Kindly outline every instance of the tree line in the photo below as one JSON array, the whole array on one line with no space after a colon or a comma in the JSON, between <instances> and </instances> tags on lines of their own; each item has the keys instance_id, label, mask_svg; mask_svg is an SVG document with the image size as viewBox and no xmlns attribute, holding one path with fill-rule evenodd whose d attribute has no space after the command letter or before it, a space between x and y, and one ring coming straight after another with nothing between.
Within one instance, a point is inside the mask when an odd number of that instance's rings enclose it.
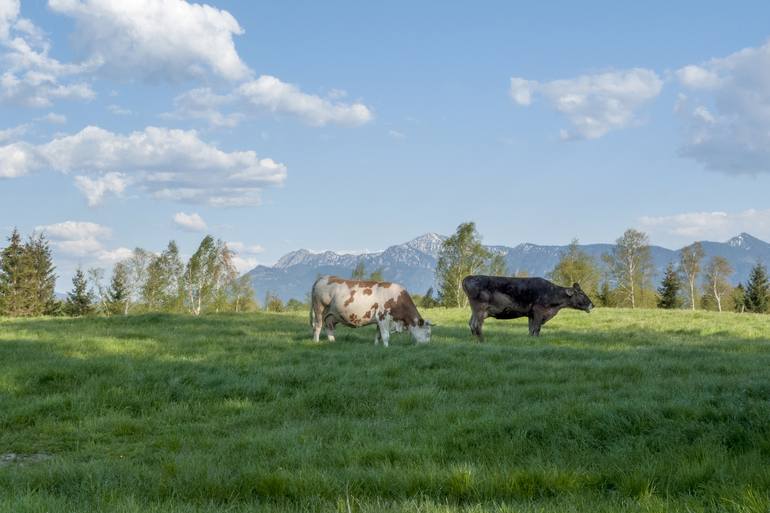
<instances>
[{"instance_id":1,"label":"tree line","mask_svg":"<svg viewBox=\"0 0 770 513\"><path fill-rule=\"evenodd\" d=\"M765 313L770 310L770 288L766 267L759 261L753 268L747 283L731 287L729 280L734 271L728 261L717 255L704 262L705 254L700 243L696 242L680 250L679 262L670 263L659 286L655 288L653 281L655 273L648 235L635 229L628 229L616 240L612 250L601 257L603 266L579 247L576 239L563 251L554 269L545 277L564 287L577 283L601 306L614 307L682 308ZM454 235L445 240L440 251L436 271L438 297L434 298L432 289L421 298L423 306L445 305L449 307L466 306L467 299L462 292L461 283L464 277L471 274L509 275L503 255L491 251L483 246L474 222L460 224Z\"/></svg>"},{"instance_id":2,"label":"tree line","mask_svg":"<svg viewBox=\"0 0 770 513\"><path fill-rule=\"evenodd\" d=\"M56 299L54 289L56 277L49 243L43 234L31 234L25 242L15 228L0 255L0 315L13 316L63 315L79 316L93 314L114 315L126 315L130 313L161 312L189 313L196 316L208 312L243 312L257 310L258 305L248 276L239 276L233 262L234 252L222 241L209 236L203 238L197 249L187 261L183 262L176 241L170 241L165 249L158 254L137 247L128 258L115 264L109 280L105 279L105 272L102 268L77 269L72 280L72 288L64 300Z\"/></svg>"},{"instance_id":3,"label":"tree line","mask_svg":"<svg viewBox=\"0 0 770 513\"><path fill-rule=\"evenodd\" d=\"M239 276L233 264L234 252L222 241L206 235L191 257L185 263L174 240L159 254L137 247L128 258L115 264L108 281L102 268L76 269L66 300L57 299L54 292L56 277L50 245L42 233L32 233L25 241L15 228L0 254L0 316L72 315L127 315L131 313L159 312L200 314L211 312L248 312L260 309L248 276ZM716 256L706 261L702 246L697 242L680 250L680 260L669 264L659 285L653 285L654 271L648 235L630 228L615 243L611 251L601 257L602 264L581 249L576 239L563 251L555 267L546 277L563 287L579 283L598 305L612 307L700 308L709 310L764 313L770 311L770 286L766 268L760 262L755 265L746 284L730 285L729 278L734 271L726 259ZM461 224L453 235L443 242L436 267L437 292L430 288L424 295L413 295L415 302L423 307L466 307L467 300L460 282L470 274L511 275L502 253L485 247L473 222ZM292 299L286 303L269 290L264 297L264 309L275 312L307 309L307 301ZM350 276L355 279L384 280L383 268L368 273L361 260ZM526 276L525 272L513 272L513 276Z\"/></svg>"}]
</instances>

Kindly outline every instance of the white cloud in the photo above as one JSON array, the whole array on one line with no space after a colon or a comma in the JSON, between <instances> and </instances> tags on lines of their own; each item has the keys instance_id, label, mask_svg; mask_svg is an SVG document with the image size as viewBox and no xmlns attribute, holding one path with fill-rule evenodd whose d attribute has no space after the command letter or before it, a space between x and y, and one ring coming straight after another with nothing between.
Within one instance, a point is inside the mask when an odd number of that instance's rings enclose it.
<instances>
[{"instance_id":1,"label":"white cloud","mask_svg":"<svg viewBox=\"0 0 770 513\"><path fill-rule=\"evenodd\" d=\"M655 240L676 243L687 243L697 240L724 240L743 232L747 232L766 240L770 237L770 209L762 210L751 209L740 212L725 212L721 211L705 212L691 212L668 216L650 217L641 217L640 222L641 226L650 233Z\"/></svg>"},{"instance_id":2,"label":"white cloud","mask_svg":"<svg viewBox=\"0 0 770 513\"><path fill-rule=\"evenodd\" d=\"M14 20L18 17L20 9L20 4L19 0L0 0L0 39L4 39L8 38L11 26Z\"/></svg>"},{"instance_id":3,"label":"white cloud","mask_svg":"<svg viewBox=\"0 0 770 513\"><path fill-rule=\"evenodd\" d=\"M109 172L95 178L81 175L74 177L75 185L86 197L89 206L96 206L101 204L105 196L109 193L119 196L124 192L129 183L129 181L123 173Z\"/></svg>"},{"instance_id":4,"label":"white cloud","mask_svg":"<svg viewBox=\"0 0 770 513\"><path fill-rule=\"evenodd\" d=\"M184 0L49 0L48 5L53 11L73 18L77 21L76 43L88 60L100 63L100 72L114 77L132 79L139 77L152 81L177 81L204 77L211 74L229 80L244 80L252 73L240 58L235 48L233 36L243 34L243 29L229 12L204 4L190 3Z\"/></svg>"},{"instance_id":5,"label":"white cloud","mask_svg":"<svg viewBox=\"0 0 770 513\"><path fill-rule=\"evenodd\" d=\"M29 131L30 125L25 123L11 128L0 130L0 143L5 142L11 140L16 140ZM0 172L0 176L2 176L2 172ZM2 163L1 159L0 163Z\"/></svg>"},{"instance_id":6,"label":"white cloud","mask_svg":"<svg viewBox=\"0 0 770 513\"><path fill-rule=\"evenodd\" d=\"M64 124L68 121L65 115L58 114L51 112L46 115L40 118L39 119L48 123L53 124Z\"/></svg>"},{"instance_id":7,"label":"white cloud","mask_svg":"<svg viewBox=\"0 0 770 513\"><path fill-rule=\"evenodd\" d=\"M283 82L276 77L264 75L253 81L241 85L238 89L238 93L247 103L272 112L285 113L295 115L314 126L321 126L331 123L347 125L360 125L368 122L374 117L369 108L360 103L347 104L336 102L302 92L297 86Z\"/></svg>"},{"instance_id":8,"label":"white cloud","mask_svg":"<svg viewBox=\"0 0 770 513\"><path fill-rule=\"evenodd\" d=\"M515 103L522 106L527 106L531 104L533 92L537 88L538 84L537 82L515 77L510 78L510 93Z\"/></svg>"},{"instance_id":9,"label":"white cloud","mask_svg":"<svg viewBox=\"0 0 770 513\"><path fill-rule=\"evenodd\" d=\"M19 17L19 2L14 0L0 0L0 62L3 70L0 76L0 103L4 103L34 107L48 107L57 99L91 100L95 95L88 82L62 82L66 77L80 73L91 67L91 62L80 65L64 64L49 56L50 44L43 32L30 21Z\"/></svg>"},{"instance_id":10,"label":"white cloud","mask_svg":"<svg viewBox=\"0 0 770 513\"><path fill-rule=\"evenodd\" d=\"M111 250L104 247L103 240L111 238L112 232L110 228L93 222L73 221L64 221L56 224L37 226L35 230L44 233L52 242L53 247L65 257L73 257L79 259L91 259L103 264L113 264L128 257L132 254L130 249L121 247Z\"/></svg>"},{"instance_id":11,"label":"white cloud","mask_svg":"<svg viewBox=\"0 0 770 513\"><path fill-rule=\"evenodd\" d=\"M81 173L76 179L76 184L86 195L90 204L99 204L107 193L122 193L129 185L154 198L222 206L258 205L263 187L281 185L286 177L286 166L268 158L259 159L254 151L225 152L201 140L195 131L190 131L151 127L125 135L116 134L97 127L90 126L75 134L62 136L44 144L16 143L0 147L1 176L12 177L46 169L67 173L74 171Z\"/></svg>"},{"instance_id":12,"label":"white cloud","mask_svg":"<svg viewBox=\"0 0 770 513\"><path fill-rule=\"evenodd\" d=\"M183 212L179 212L174 215L173 219L175 224L185 230L195 232L202 232L207 229L207 225L200 215L196 213L187 214Z\"/></svg>"},{"instance_id":13,"label":"white cloud","mask_svg":"<svg viewBox=\"0 0 770 513\"><path fill-rule=\"evenodd\" d=\"M48 237L55 240L72 240L95 239L109 238L113 232L107 227L91 222L66 221L61 223L39 226L35 230L45 232Z\"/></svg>"},{"instance_id":14,"label":"white cloud","mask_svg":"<svg viewBox=\"0 0 770 513\"><path fill-rule=\"evenodd\" d=\"M682 155L693 159L708 169L735 174L753 174L770 172L770 41L762 46L744 49L723 58L713 59L703 64L686 66L677 71L677 76L683 86L693 92L692 107L686 103L680 104L678 111L683 117L686 128L685 140L680 149Z\"/></svg>"},{"instance_id":15,"label":"white cloud","mask_svg":"<svg viewBox=\"0 0 770 513\"><path fill-rule=\"evenodd\" d=\"M203 119L213 126L231 127L236 125L244 118L244 111L263 111L294 116L312 126L324 126L330 124L354 126L362 125L372 120L374 116L370 108L359 102L348 103L339 101L339 94L331 94L326 98L306 93L300 90L298 86L284 82L273 76L263 75L256 79L242 84L229 94L218 94L207 88L194 89L178 96L175 100L175 111L167 116L186 119ZM235 112L224 113L225 108Z\"/></svg>"},{"instance_id":16,"label":"white cloud","mask_svg":"<svg viewBox=\"0 0 770 513\"><path fill-rule=\"evenodd\" d=\"M228 248L240 254L259 254L265 252L264 248L260 245L252 245L246 244L240 241L228 241L227 244Z\"/></svg>"},{"instance_id":17,"label":"white cloud","mask_svg":"<svg viewBox=\"0 0 770 513\"><path fill-rule=\"evenodd\" d=\"M572 125L573 130L561 130L562 139L593 139L601 137L611 130L624 128L634 121L636 112L647 102L658 96L662 88L663 82L654 71L640 68L634 68L629 70L609 72L541 83L516 77L511 78L511 95L515 103L524 106L530 105L535 94L541 95L551 107L565 116Z\"/></svg>"},{"instance_id":18,"label":"white cloud","mask_svg":"<svg viewBox=\"0 0 770 513\"><path fill-rule=\"evenodd\" d=\"M403 133L399 131L393 129L389 129L391 130L388 130L388 134L391 138L398 139L405 139L406 135Z\"/></svg>"},{"instance_id":19,"label":"white cloud","mask_svg":"<svg viewBox=\"0 0 770 513\"><path fill-rule=\"evenodd\" d=\"M257 259L252 257L247 257L245 258L238 255L232 256L232 262L237 271L241 274L249 271L258 265Z\"/></svg>"}]
</instances>

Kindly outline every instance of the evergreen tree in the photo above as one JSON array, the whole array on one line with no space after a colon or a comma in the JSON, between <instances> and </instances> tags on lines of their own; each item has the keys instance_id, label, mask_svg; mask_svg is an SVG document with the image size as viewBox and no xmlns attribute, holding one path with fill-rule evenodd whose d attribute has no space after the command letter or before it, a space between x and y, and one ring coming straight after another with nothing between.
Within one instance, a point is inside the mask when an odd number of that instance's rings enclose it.
<instances>
[{"instance_id":1,"label":"evergreen tree","mask_svg":"<svg viewBox=\"0 0 770 513\"><path fill-rule=\"evenodd\" d=\"M764 265L757 263L752 269L745 291L745 307L747 311L758 313L767 313L770 301L770 286L768 283L767 271Z\"/></svg>"},{"instance_id":2,"label":"evergreen tree","mask_svg":"<svg viewBox=\"0 0 770 513\"><path fill-rule=\"evenodd\" d=\"M568 248L561 254L560 259L548 277L560 286L570 287L575 283L579 283L582 289L591 295L595 295L599 290L599 284L600 272L594 259L579 248L578 239L573 239Z\"/></svg>"},{"instance_id":3,"label":"evergreen tree","mask_svg":"<svg viewBox=\"0 0 770 513\"><path fill-rule=\"evenodd\" d=\"M24 314L30 316L51 315L56 313L58 307L54 293L56 278L55 269L49 244L44 235L42 233L30 236L24 247L23 270L23 282L22 286L25 308Z\"/></svg>"},{"instance_id":4,"label":"evergreen tree","mask_svg":"<svg viewBox=\"0 0 770 513\"><path fill-rule=\"evenodd\" d=\"M366 277L366 272L365 265L362 259L358 261L358 262L351 274L351 279L356 280L362 280Z\"/></svg>"},{"instance_id":5,"label":"evergreen tree","mask_svg":"<svg viewBox=\"0 0 770 513\"><path fill-rule=\"evenodd\" d=\"M73 289L68 295L65 306L65 312L71 316L82 316L87 315L93 311L93 297L91 292L88 288L88 284L85 273L78 267L72 281L73 285Z\"/></svg>"},{"instance_id":6,"label":"evergreen tree","mask_svg":"<svg viewBox=\"0 0 770 513\"><path fill-rule=\"evenodd\" d=\"M658 289L659 298L657 304L659 308L668 309L675 309L681 307L682 301L679 294L682 284L679 274L674 267L673 263L669 263L666 269L664 277L660 287Z\"/></svg>"},{"instance_id":7,"label":"evergreen tree","mask_svg":"<svg viewBox=\"0 0 770 513\"><path fill-rule=\"evenodd\" d=\"M108 303L108 309L110 313L127 315L130 300L129 273L127 262L119 262L114 266L111 282L107 293Z\"/></svg>"},{"instance_id":8,"label":"evergreen tree","mask_svg":"<svg viewBox=\"0 0 770 513\"><path fill-rule=\"evenodd\" d=\"M10 316L16 316L23 315L24 307L23 294L24 276L23 278L24 256L24 249L20 235L17 229L13 229L11 236L8 239L9 244L4 248L0 254L0 314Z\"/></svg>"},{"instance_id":9,"label":"evergreen tree","mask_svg":"<svg viewBox=\"0 0 770 513\"><path fill-rule=\"evenodd\" d=\"M431 286L426 292L421 302L421 306L425 308L433 308L438 306L438 302L434 297L434 290Z\"/></svg>"},{"instance_id":10,"label":"evergreen tree","mask_svg":"<svg viewBox=\"0 0 770 513\"><path fill-rule=\"evenodd\" d=\"M436 269L436 277L439 284L441 300L445 307L459 306L463 307L467 305L467 298L462 289L462 281L466 276L479 273L484 269L490 257L490 253L482 244L474 222L468 222L459 225L455 234L445 240L442 244Z\"/></svg>"},{"instance_id":11,"label":"evergreen tree","mask_svg":"<svg viewBox=\"0 0 770 513\"><path fill-rule=\"evenodd\" d=\"M378 268L369 275L369 280L373 281L380 282L384 281L383 273L383 269L382 268Z\"/></svg>"}]
</instances>

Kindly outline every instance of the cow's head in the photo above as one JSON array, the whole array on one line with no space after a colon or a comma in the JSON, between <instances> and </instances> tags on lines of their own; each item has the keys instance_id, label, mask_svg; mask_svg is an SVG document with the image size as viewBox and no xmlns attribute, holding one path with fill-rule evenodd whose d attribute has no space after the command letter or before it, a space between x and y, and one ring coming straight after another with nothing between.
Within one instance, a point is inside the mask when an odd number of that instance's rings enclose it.
<instances>
[{"instance_id":1,"label":"cow's head","mask_svg":"<svg viewBox=\"0 0 770 513\"><path fill-rule=\"evenodd\" d=\"M588 313L594 306L589 297L583 292L578 283L574 283L572 287L565 290L569 298L569 306L576 309L582 310Z\"/></svg>"},{"instance_id":2,"label":"cow's head","mask_svg":"<svg viewBox=\"0 0 770 513\"><path fill-rule=\"evenodd\" d=\"M421 318L419 318L414 325L410 325L409 329L413 337L417 343L426 343L430 341L432 324L428 321Z\"/></svg>"}]
</instances>

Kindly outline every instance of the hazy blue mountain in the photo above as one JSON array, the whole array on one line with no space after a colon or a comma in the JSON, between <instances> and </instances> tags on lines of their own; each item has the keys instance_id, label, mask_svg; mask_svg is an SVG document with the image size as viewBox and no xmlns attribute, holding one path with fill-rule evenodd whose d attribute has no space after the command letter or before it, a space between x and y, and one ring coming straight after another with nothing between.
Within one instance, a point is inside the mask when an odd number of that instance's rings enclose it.
<instances>
[{"instance_id":1,"label":"hazy blue mountain","mask_svg":"<svg viewBox=\"0 0 770 513\"><path fill-rule=\"evenodd\" d=\"M348 277L359 261L363 261L368 272L381 268L385 278L405 285L412 293L422 294L434 285L434 271L441 245L445 237L432 232L400 245L392 246L381 252L360 255L340 254L329 251L322 253L312 253L306 250L299 250L286 254L273 266L259 266L248 272L258 299L263 300L267 291L272 291L284 300L294 298L305 300L314 281L318 275L331 274ZM745 282L752 266L759 262L770 264L770 244L745 233L741 233L726 242L702 242L707 259L713 256L721 256L727 259L736 271L731 278L732 283ZM490 250L504 255L511 275L517 272L526 272L531 276L544 276L552 270L567 246L550 246L525 243L513 247L501 246L487 246ZM679 251L652 245L651 251L657 274L656 283L669 262L678 262ZM601 264L601 254L611 252L613 244L589 244L579 246Z\"/></svg>"}]
</instances>

